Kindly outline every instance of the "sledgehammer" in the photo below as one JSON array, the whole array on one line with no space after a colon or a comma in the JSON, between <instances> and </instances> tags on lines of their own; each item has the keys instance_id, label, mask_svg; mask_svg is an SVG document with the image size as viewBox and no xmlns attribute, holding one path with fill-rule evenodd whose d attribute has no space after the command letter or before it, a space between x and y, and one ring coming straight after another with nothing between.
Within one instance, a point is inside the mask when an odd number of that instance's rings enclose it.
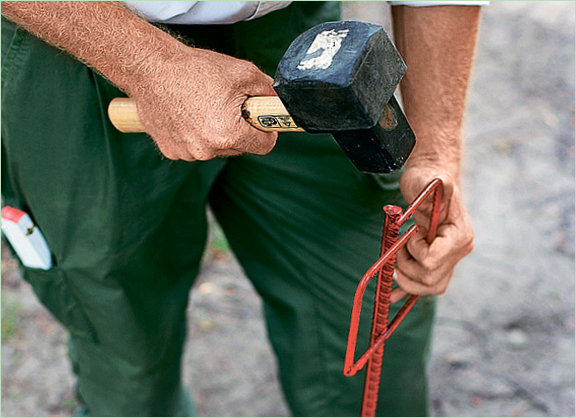
<instances>
[{"instance_id":1,"label":"sledgehammer","mask_svg":"<svg viewBox=\"0 0 576 418\"><path fill-rule=\"evenodd\" d=\"M303 33L294 40L279 63L273 86L279 97L249 97L242 106L243 117L256 128L265 131L305 131L311 133L330 133L355 166L362 172L377 173L390 173L399 170L406 161L415 145L415 136L393 94L406 70L406 66L392 42L382 27L362 22L350 21L340 21L321 24ZM116 98L109 105L109 117L114 126L122 132L144 132L146 128L141 124L134 101L128 98Z\"/></svg>"}]
</instances>

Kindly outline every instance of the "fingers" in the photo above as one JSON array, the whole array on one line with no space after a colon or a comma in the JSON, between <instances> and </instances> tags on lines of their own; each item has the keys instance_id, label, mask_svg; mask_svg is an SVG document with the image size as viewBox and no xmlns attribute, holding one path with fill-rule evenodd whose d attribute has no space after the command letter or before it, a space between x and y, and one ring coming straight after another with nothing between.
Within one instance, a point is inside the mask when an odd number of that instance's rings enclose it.
<instances>
[{"instance_id":1,"label":"fingers","mask_svg":"<svg viewBox=\"0 0 576 418\"><path fill-rule=\"evenodd\" d=\"M196 141L184 141L182 144L172 140L163 141L156 135L156 141L159 151L167 158L173 160L196 161L206 161L218 157L223 157L236 156L245 153L264 155L268 153L274 148L278 136L278 132L262 132L251 127L241 129L242 130L236 138L227 138L227 141L211 140L206 140L200 143ZM235 145L223 145L227 143L232 143ZM200 147L194 147L197 143Z\"/></svg>"},{"instance_id":2,"label":"fingers","mask_svg":"<svg viewBox=\"0 0 576 418\"><path fill-rule=\"evenodd\" d=\"M448 192L452 194L446 212L446 217L439 223L434 240L429 244L426 240L427 230L421 226L418 232L397 254L397 265L395 277L397 284L405 293L421 295L439 295L445 292L451 279L455 267L458 262L472 251L473 247L474 232L465 210L459 189L455 186Z\"/></svg>"},{"instance_id":3,"label":"fingers","mask_svg":"<svg viewBox=\"0 0 576 418\"><path fill-rule=\"evenodd\" d=\"M430 245L426 241L426 231L422 228L397 254L396 282L405 291L412 294L425 295L439 295L445 292L452 276L455 267L458 262L473 250L473 231L465 214L460 213L459 217L455 219L449 218L450 222L439 226L436 237Z\"/></svg>"},{"instance_id":4,"label":"fingers","mask_svg":"<svg viewBox=\"0 0 576 418\"><path fill-rule=\"evenodd\" d=\"M264 132L255 128L243 119L241 115L237 115L234 120L222 122L219 128L215 128L212 132L208 132L202 141L190 141L186 144L191 155L200 160L208 160L220 156L233 156L248 153L264 155L270 152L275 146L278 136L278 132ZM229 126L223 126L225 122Z\"/></svg>"},{"instance_id":5,"label":"fingers","mask_svg":"<svg viewBox=\"0 0 576 418\"><path fill-rule=\"evenodd\" d=\"M425 231L421 230L409 241L409 243L397 253L396 283L405 291L412 294L427 295L437 295L445 292L447 284L446 280L451 276L451 265L445 262L446 254L444 254L446 244L442 242L443 237L437 237L432 245L427 244Z\"/></svg>"},{"instance_id":6,"label":"fingers","mask_svg":"<svg viewBox=\"0 0 576 418\"><path fill-rule=\"evenodd\" d=\"M262 132L250 126L249 130L240 142L243 145L235 150L239 153L250 153L260 155L266 155L275 147L278 136L278 132Z\"/></svg>"},{"instance_id":7,"label":"fingers","mask_svg":"<svg viewBox=\"0 0 576 418\"><path fill-rule=\"evenodd\" d=\"M225 145L224 150L226 148L235 150L238 154L243 153L250 153L260 155L264 155L270 152L276 144L278 136L278 132L266 132L258 130L243 118L240 113L236 115L235 122L235 126L229 130L233 132L233 137L229 139L230 143ZM239 103L238 108L241 108L245 100L243 97Z\"/></svg>"},{"instance_id":8,"label":"fingers","mask_svg":"<svg viewBox=\"0 0 576 418\"><path fill-rule=\"evenodd\" d=\"M241 70L245 80L244 84L245 88L243 89L248 96L278 96L272 86L274 81L273 78L259 70L257 66L252 63L245 61L242 62L249 68Z\"/></svg>"},{"instance_id":9,"label":"fingers","mask_svg":"<svg viewBox=\"0 0 576 418\"><path fill-rule=\"evenodd\" d=\"M398 287L394 289L393 289L390 296L390 302L392 303L396 303L403 299L409 295L410 294L402 289L403 288Z\"/></svg>"},{"instance_id":10,"label":"fingers","mask_svg":"<svg viewBox=\"0 0 576 418\"><path fill-rule=\"evenodd\" d=\"M273 80L252 63L214 52L182 46L171 60L164 60L158 63L150 74L146 73L138 83L128 93L135 100L141 121L147 131L157 144L159 151L169 159L190 161L199 160L204 161L220 156L232 156L244 153L265 154L271 151L275 146L278 134L274 132L262 132L251 126L242 116L242 106L247 97L261 95L271 96L276 94L272 87Z\"/></svg>"},{"instance_id":11,"label":"fingers","mask_svg":"<svg viewBox=\"0 0 576 418\"><path fill-rule=\"evenodd\" d=\"M420 295L439 295L445 293L453 274L455 264L463 257L464 253L454 254L452 250L453 246L449 238L439 235L430 246L426 240L427 231L421 229L397 254L397 264L394 274L394 279L399 286L391 293L391 302L394 303L411 294Z\"/></svg>"},{"instance_id":12,"label":"fingers","mask_svg":"<svg viewBox=\"0 0 576 418\"><path fill-rule=\"evenodd\" d=\"M220 156L233 156L248 153L263 155L271 151L275 146L278 136L278 132L263 132L253 127L242 117L241 108L246 96L242 95L238 98L209 110L204 119L211 121L202 124L196 123L189 124L185 122L191 118L182 117L179 121L172 118L165 117L163 123L148 124L147 131L154 138L160 152L169 159L191 161L199 160L204 161ZM156 122L160 119L161 113L153 113ZM144 113L148 108L138 113L144 117L150 112Z\"/></svg>"},{"instance_id":13,"label":"fingers","mask_svg":"<svg viewBox=\"0 0 576 418\"><path fill-rule=\"evenodd\" d=\"M408 294L425 295L440 295L445 293L453 274L453 269L437 270L429 270L421 267L416 261L408 265L403 265L402 269L396 269L394 277L400 289Z\"/></svg>"}]
</instances>

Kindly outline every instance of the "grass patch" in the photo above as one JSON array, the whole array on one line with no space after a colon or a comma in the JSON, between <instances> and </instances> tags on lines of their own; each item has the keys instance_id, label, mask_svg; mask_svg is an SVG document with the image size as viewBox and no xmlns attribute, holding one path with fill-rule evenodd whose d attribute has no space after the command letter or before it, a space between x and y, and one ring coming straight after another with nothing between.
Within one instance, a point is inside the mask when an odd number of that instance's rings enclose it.
<instances>
[{"instance_id":1,"label":"grass patch","mask_svg":"<svg viewBox=\"0 0 576 418\"><path fill-rule=\"evenodd\" d=\"M64 400L61 405L62 409L63 409L71 414L75 412L76 410L80 405L75 397L71 397Z\"/></svg>"},{"instance_id":2,"label":"grass patch","mask_svg":"<svg viewBox=\"0 0 576 418\"><path fill-rule=\"evenodd\" d=\"M213 216L209 213L208 219L209 227L208 243L207 246L206 257L207 259L222 258L227 256L230 252L230 247L225 235L222 229Z\"/></svg>"},{"instance_id":3,"label":"grass patch","mask_svg":"<svg viewBox=\"0 0 576 418\"><path fill-rule=\"evenodd\" d=\"M22 309L22 305L16 300L3 296L1 298L1 336L2 340L8 341L18 336L19 330L19 314Z\"/></svg>"},{"instance_id":4,"label":"grass patch","mask_svg":"<svg viewBox=\"0 0 576 418\"><path fill-rule=\"evenodd\" d=\"M215 221L212 226L210 224L209 250L214 253L226 253L230 251L230 248L227 239L219 225Z\"/></svg>"}]
</instances>

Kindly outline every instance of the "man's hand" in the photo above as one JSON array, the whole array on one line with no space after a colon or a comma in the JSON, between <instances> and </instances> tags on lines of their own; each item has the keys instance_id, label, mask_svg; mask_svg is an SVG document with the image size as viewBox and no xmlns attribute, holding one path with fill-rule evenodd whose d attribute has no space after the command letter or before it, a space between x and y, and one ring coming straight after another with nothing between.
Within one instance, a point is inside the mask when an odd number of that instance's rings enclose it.
<instances>
[{"instance_id":1,"label":"man's hand","mask_svg":"<svg viewBox=\"0 0 576 418\"><path fill-rule=\"evenodd\" d=\"M173 45L173 50L158 57L152 55L142 67L146 70L137 72L129 81L126 91L135 100L140 118L147 131L156 141L161 152L170 159L195 160L206 160L219 156L229 156L243 153L266 154L274 147L278 133L265 133L254 128L242 118L241 106L249 96L264 96L277 95L272 87L272 79L251 63L211 51L191 48L178 43Z\"/></svg>"},{"instance_id":2,"label":"man's hand","mask_svg":"<svg viewBox=\"0 0 576 418\"><path fill-rule=\"evenodd\" d=\"M406 201L411 202L425 187L433 178L440 178L443 182L444 190L438 227L435 238L430 245L426 240L432 205L431 197L414 213L414 220L419 227L419 231L397 254L397 266L394 277L399 287L393 290L390 302L395 303L410 294L425 295L438 295L445 292L452 276L455 266L460 260L471 252L473 248L474 233L465 209L459 187L454 182L450 176L430 169L416 168L407 170L401 178L401 190Z\"/></svg>"},{"instance_id":3,"label":"man's hand","mask_svg":"<svg viewBox=\"0 0 576 418\"><path fill-rule=\"evenodd\" d=\"M263 154L269 152L275 144L277 133L266 133L259 131L243 120L240 107L248 96L263 95L275 95L271 79L250 63L210 51L188 47L136 15L118 2L52 1L31 2L5 1L2 5L2 15L49 43L70 53L101 73L135 100L141 120L164 154L170 159L205 160L221 155L233 155L245 152Z\"/></svg>"}]
</instances>

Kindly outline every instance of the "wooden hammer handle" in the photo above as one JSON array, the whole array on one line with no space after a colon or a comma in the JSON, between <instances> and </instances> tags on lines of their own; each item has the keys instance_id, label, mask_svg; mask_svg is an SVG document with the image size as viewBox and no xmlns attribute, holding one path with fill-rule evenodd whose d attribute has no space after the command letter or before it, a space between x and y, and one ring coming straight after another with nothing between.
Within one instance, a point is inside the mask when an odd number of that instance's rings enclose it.
<instances>
[{"instance_id":1,"label":"wooden hammer handle","mask_svg":"<svg viewBox=\"0 0 576 418\"><path fill-rule=\"evenodd\" d=\"M242 108L242 114L246 121L258 129L264 131L295 132L301 132L304 130L296 125L278 97L274 96L263 96L259 97L251 97L246 100ZM128 133L145 132L145 128L141 122L137 110L135 102L129 98L116 98L111 101L108 110L108 114L111 122L121 132Z\"/></svg>"}]
</instances>

